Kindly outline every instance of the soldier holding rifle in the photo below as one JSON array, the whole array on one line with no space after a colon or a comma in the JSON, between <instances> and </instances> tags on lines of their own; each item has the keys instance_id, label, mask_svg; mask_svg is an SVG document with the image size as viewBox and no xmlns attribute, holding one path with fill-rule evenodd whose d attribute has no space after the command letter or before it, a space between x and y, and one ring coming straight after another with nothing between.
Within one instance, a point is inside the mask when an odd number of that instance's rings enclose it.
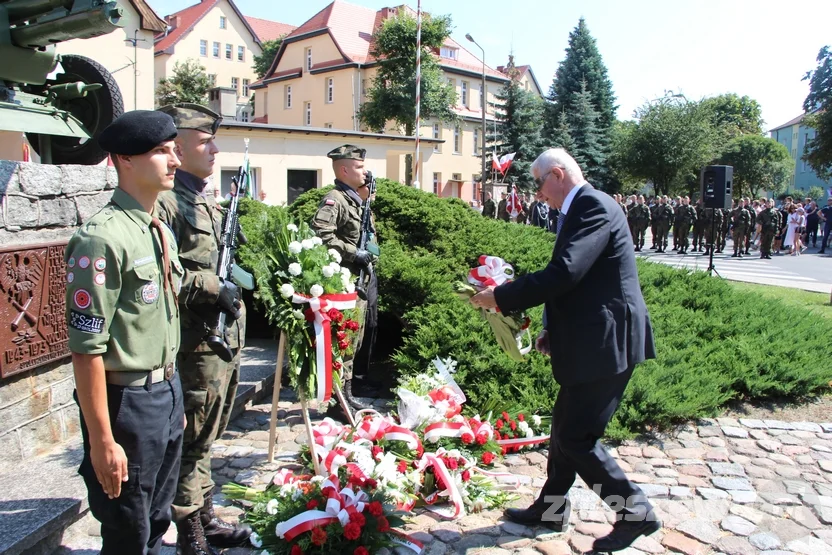
<instances>
[{"instance_id":1,"label":"soldier holding rifle","mask_svg":"<svg viewBox=\"0 0 832 555\"><path fill-rule=\"evenodd\" d=\"M373 264L378 252L374 242L369 241L371 222L370 204L373 195L370 189L373 182L371 174L364 169L365 150L352 145L344 145L331 151L326 155L332 160L335 177L335 188L324 196L310 224L312 228L329 248L335 249L342 257L342 265L360 277L356 287L359 292L357 305L361 327L356 340L352 357L345 357L341 375L345 400L354 410L370 408L353 397L352 390L353 366L354 358L360 349L365 331L366 315L373 315L377 298L377 287L373 272ZM338 404L329 406L327 415L346 423L346 415Z\"/></svg>"},{"instance_id":2,"label":"soldier holding rifle","mask_svg":"<svg viewBox=\"0 0 832 555\"><path fill-rule=\"evenodd\" d=\"M159 218L170 226L175 235L184 271L182 290L179 296L182 343L177 359L182 381L186 420L178 487L173 506L173 517L178 530L177 551L184 555L205 555L215 553L211 546L228 547L242 544L250 536L250 529L226 523L214 514L212 496L214 485L211 475L211 445L224 431L229 421L239 379L239 354L244 344L244 310L239 289L235 283L218 275L223 219L223 211L212 194L205 193L207 180L213 173L216 153L215 134L221 120L220 116L205 107L193 104L179 104L159 109L173 118L178 129L176 152L182 164L176 173L173 190L160 195L156 205ZM210 341L217 333L215 328L221 312L225 313L226 325L220 333L228 354L221 356L215 352Z\"/></svg>"}]
</instances>

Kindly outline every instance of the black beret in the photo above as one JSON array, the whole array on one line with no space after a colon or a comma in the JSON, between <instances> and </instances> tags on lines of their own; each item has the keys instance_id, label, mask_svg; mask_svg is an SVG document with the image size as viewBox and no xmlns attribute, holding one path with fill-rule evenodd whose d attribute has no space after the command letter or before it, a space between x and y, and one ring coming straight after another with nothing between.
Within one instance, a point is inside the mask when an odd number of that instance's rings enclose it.
<instances>
[{"instance_id":1,"label":"black beret","mask_svg":"<svg viewBox=\"0 0 832 555\"><path fill-rule=\"evenodd\" d=\"M160 144L174 139L177 135L177 130L172 117L162 112L149 110L134 110L123 114L111 123L101 134L98 139L99 146L105 151L112 154L133 155L140 155L148 152Z\"/></svg>"}]
</instances>

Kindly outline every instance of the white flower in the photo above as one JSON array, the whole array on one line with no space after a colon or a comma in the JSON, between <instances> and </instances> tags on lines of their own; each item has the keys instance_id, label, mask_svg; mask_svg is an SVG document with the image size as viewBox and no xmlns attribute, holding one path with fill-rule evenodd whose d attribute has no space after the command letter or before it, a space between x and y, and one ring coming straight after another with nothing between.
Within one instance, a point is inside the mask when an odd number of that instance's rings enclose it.
<instances>
[{"instance_id":1,"label":"white flower","mask_svg":"<svg viewBox=\"0 0 832 555\"><path fill-rule=\"evenodd\" d=\"M541 424L541 417L538 415L533 415L532 418L533 424L537 427L539 427Z\"/></svg>"},{"instance_id":2,"label":"white flower","mask_svg":"<svg viewBox=\"0 0 832 555\"><path fill-rule=\"evenodd\" d=\"M461 457L461 452L457 449L453 449L447 452L447 456L451 458L458 459Z\"/></svg>"},{"instance_id":3,"label":"white flower","mask_svg":"<svg viewBox=\"0 0 832 555\"><path fill-rule=\"evenodd\" d=\"M322 286L318 284L314 284L310 289L310 294L314 297L319 297L324 294L324 290Z\"/></svg>"},{"instance_id":4,"label":"white flower","mask_svg":"<svg viewBox=\"0 0 832 555\"><path fill-rule=\"evenodd\" d=\"M271 515L273 515L277 513L278 507L278 501L275 499L270 499L267 504L266 507L266 512Z\"/></svg>"},{"instance_id":5,"label":"white flower","mask_svg":"<svg viewBox=\"0 0 832 555\"><path fill-rule=\"evenodd\" d=\"M295 501L300 497L304 494L303 493L300 488L296 488L292 493L292 500Z\"/></svg>"},{"instance_id":6,"label":"white flower","mask_svg":"<svg viewBox=\"0 0 832 555\"><path fill-rule=\"evenodd\" d=\"M249 537L249 541L254 547L258 548L262 547L262 540L259 535L255 532L252 532Z\"/></svg>"},{"instance_id":7,"label":"white flower","mask_svg":"<svg viewBox=\"0 0 832 555\"><path fill-rule=\"evenodd\" d=\"M301 243L297 241L293 241L289 243L288 248L289 252L293 254L299 254L302 250L303 248Z\"/></svg>"},{"instance_id":8,"label":"white flower","mask_svg":"<svg viewBox=\"0 0 832 555\"><path fill-rule=\"evenodd\" d=\"M297 490L296 484L285 484L281 486L280 491L280 497L287 497L291 496L293 492Z\"/></svg>"},{"instance_id":9,"label":"white flower","mask_svg":"<svg viewBox=\"0 0 832 555\"><path fill-rule=\"evenodd\" d=\"M304 312L298 309L296 309L292 311L293 317L298 320L303 320L305 317Z\"/></svg>"},{"instance_id":10,"label":"white flower","mask_svg":"<svg viewBox=\"0 0 832 555\"><path fill-rule=\"evenodd\" d=\"M341 271L341 267L337 262L333 262L328 265L328 267L332 269L333 273L333 274L340 273Z\"/></svg>"},{"instance_id":11,"label":"white flower","mask_svg":"<svg viewBox=\"0 0 832 555\"><path fill-rule=\"evenodd\" d=\"M531 428L527 428L527 429L525 432L525 436L526 438L530 438L534 436L534 432Z\"/></svg>"},{"instance_id":12,"label":"white flower","mask_svg":"<svg viewBox=\"0 0 832 555\"><path fill-rule=\"evenodd\" d=\"M353 283L349 283L345 285L345 289L347 293L351 293L355 292L355 284Z\"/></svg>"},{"instance_id":13,"label":"white flower","mask_svg":"<svg viewBox=\"0 0 832 555\"><path fill-rule=\"evenodd\" d=\"M340 271L342 276L342 279L348 279L351 277L351 273L349 269L345 267L342 267Z\"/></svg>"},{"instance_id":14,"label":"white flower","mask_svg":"<svg viewBox=\"0 0 832 555\"><path fill-rule=\"evenodd\" d=\"M294 295L295 291L292 285L287 283L288 284L285 284L281 285L280 290L281 295L286 298L290 298Z\"/></svg>"},{"instance_id":15,"label":"white flower","mask_svg":"<svg viewBox=\"0 0 832 555\"><path fill-rule=\"evenodd\" d=\"M326 266L322 268L322 273L325 278L329 278L333 277L334 273L332 268L330 266Z\"/></svg>"},{"instance_id":16,"label":"white flower","mask_svg":"<svg viewBox=\"0 0 832 555\"><path fill-rule=\"evenodd\" d=\"M298 231L298 227L294 224L289 224L286 226L287 230L288 230L292 232L296 232Z\"/></svg>"},{"instance_id":17,"label":"white flower","mask_svg":"<svg viewBox=\"0 0 832 555\"><path fill-rule=\"evenodd\" d=\"M302 272L302 268L300 264L298 263L291 263L288 268L289 273L294 276L299 276Z\"/></svg>"},{"instance_id":18,"label":"white flower","mask_svg":"<svg viewBox=\"0 0 832 555\"><path fill-rule=\"evenodd\" d=\"M319 237L316 236L311 238L311 241L314 246L319 246L323 244L322 239Z\"/></svg>"},{"instance_id":19,"label":"white flower","mask_svg":"<svg viewBox=\"0 0 832 555\"><path fill-rule=\"evenodd\" d=\"M343 260L339 252L334 249L330 249L329 248L328 253L333 260L338 263L339 263Z\"/></svg>"},{"instance_id":20,"label":"white flower","mask_svg":"<svg viewBox=\"0 0 832 555\"><path fill-rule=\"evenodd\" d=\"M319 475L315 475L317 476L312 477L310 481L312 483L322 482L324 481L324 477Z\"/></svg>"},{"instance_id":21,"label":"white flower","mask_svg":"<svg viewBox=\"0 0 832 555\"><path fill-rule=\"evenodd\" d=\"M520 431L525 433L526 432L530 430L530 428L527 422L525 421L521 421L517 426L520 430Z\"/></svg>"},{"instance_id":22,"label":"white flower","mask_svg":"<svg viewBox=\"0 0 832 555\"><path fill-rule=\"evenodd\" d=\"M302 246L303 249L308 250L314 248L315 244L313 240L314 239L306 239L301 242Z\"/></svg>"}]
</instances>

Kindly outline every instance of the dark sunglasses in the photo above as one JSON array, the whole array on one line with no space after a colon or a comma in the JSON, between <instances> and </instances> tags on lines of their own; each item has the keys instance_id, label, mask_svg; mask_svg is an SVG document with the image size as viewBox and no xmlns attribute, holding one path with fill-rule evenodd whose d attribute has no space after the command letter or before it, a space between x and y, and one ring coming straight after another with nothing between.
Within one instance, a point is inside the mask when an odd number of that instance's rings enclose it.
<instances>
[{"instance_id":1,"label":"dark sunglasses","mask_svg":"<svg viewBox=\"0 0 832 555\"><path fill-rule=\"evenodd\" d=\"M547 179L549 174L553 171L552 170L548 170L543 176L538 177L534 179L534 182L538 190L540 189Z\"/></svg>"}]
</instances>

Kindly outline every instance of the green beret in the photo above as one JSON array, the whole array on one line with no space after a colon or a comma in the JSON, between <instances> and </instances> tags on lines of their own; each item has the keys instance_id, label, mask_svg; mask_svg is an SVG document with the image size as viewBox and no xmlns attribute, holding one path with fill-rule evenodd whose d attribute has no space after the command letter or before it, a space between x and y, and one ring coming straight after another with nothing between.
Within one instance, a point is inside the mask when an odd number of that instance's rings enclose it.
<instances>
[{"instance_id":1,"label":"green beret","mask_svg":"<svg viewBox=\"0 0 832 555\"><path fill-rule=\"evenodd\" d=\"M342 160L346 159L357 160L365 160L366 150L353 145L348 144L335 148L326 155L333 160Z\"/></svg>"},{"instance_id":2,"label":"green beret","mask_svg":"<svg viewBox=\"0 0 832 555\"><path fill-rule=\"evenodd\" d=\"M125 113L113 121L100 135L98 139L99 146L105 151L112 154L131 155L138 155L146 153L161 144L173 140L178 134L172 118L168 115L157 111L147 110L133 110Z\"/></svg>"},{"instance_id":3,"label":"green beret","mask_svg":"<svg viewBox=\"0 0 832 555\"><path fill-rule=\"evenodd\" d=\"M177 129L195 129L213 135L215 135L218 128L222 120L222 116L203 106L192 103L178 103L173 105L169 105L159 108L158 111L168 114L173 118Z\"/></svg>"}]
</instances>

